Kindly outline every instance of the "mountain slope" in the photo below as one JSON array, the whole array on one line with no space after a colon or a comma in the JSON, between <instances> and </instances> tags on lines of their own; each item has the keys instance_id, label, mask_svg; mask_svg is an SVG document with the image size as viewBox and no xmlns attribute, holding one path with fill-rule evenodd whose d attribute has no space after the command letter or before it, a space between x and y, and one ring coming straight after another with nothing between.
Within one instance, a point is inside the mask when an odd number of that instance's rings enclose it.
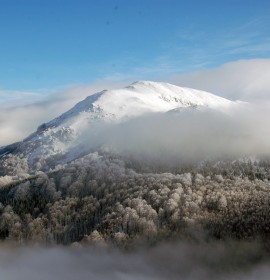
<instances>
[{"instance_id":1,"label":"mountain slope","mask_svg":"<svg viewBox=\"0 0 270 280\"><path fill-rule=\"evenodd\" d=\"M121 120L141 115L145 113L156 112L166 112L179 107L200 106L204 106L214 108L231 106L234 102L233 102L221 97L219 97L207 92L188 88L184 88L165 83L161 83L145 81L138 81L122 89L112 90L105 90L99 93L89 96L85 99L77 104L71 109L57 118L51 121L47 125L47 127L51 127L58 126L65 123L74 127L78 116L84 112L88 113L88 118L108 120ZM82 118L86 118L85 114Z\"/></svg>"},{"instance_id":2,"label":"mountain slope","mask_svg":"<svg viewBox=\"0 0 270 280\"><path fill-rule=\"evenodd\" d=\"M89 96L65 113L49 122L41 125L36 132L32 134L21 142L10 145L0 151L0 155L11 154L26 158L30 167L35 170L42 168L52 166L47 162L50 158L56 163L64 163L77 157L84 152L79 145L79 141L80 137L85 131L89 131L88 135L94 135L98 126L111 123L118 123L147 114L154 113L165 113L184 108L206 107L224 111L237 103L217 96L210 93L193 89L179 87L170 84L145 81L138 81L122 89L114 90L106 90Z\"/></svg>"}]
</instances>

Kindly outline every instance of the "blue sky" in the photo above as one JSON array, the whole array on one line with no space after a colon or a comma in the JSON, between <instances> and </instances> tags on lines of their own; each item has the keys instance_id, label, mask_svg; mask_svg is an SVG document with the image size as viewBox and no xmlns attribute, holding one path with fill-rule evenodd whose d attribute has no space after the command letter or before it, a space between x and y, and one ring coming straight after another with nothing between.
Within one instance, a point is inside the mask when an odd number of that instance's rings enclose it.
<instances>
[{"instance_id":1,"label":"blue sky","mask_svg":"<svg viewBox=\"0 0 270 280\"><path fill-rule=\"evenodd\" d=\"M270 58L270 0L264 0L87 0L0 0L0 90L33 91L45 91L69 85L89 84L101 79L112 79L117 80L126 79L162 80L174 75L208 69L219 66L227 62L243 59Z\"/></svg>"}]
</instances>

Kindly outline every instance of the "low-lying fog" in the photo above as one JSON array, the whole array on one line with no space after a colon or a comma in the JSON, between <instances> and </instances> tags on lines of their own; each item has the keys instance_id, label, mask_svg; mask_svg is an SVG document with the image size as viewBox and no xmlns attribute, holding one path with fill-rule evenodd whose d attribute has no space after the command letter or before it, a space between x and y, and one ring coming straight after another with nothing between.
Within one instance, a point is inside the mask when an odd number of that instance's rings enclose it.
<instances>
[{"instance_id":1,"label":"low-lying fog","mask_svg":"<svg viewBox=\"0 0 270 280\"><path fill-rule=\"evenodd\" d=\"M96 128L96 132L94 136L91 128L80 137L84 145L96 148L101 145L118 154L129 155L139 159L150 158L150 159L172 161L172 160L191 161L205 160L211 158L222 158L232 157L236 158L244 156L268 156L270 151L269 132L270 123L269 108L266 106L252 106L244 103L225 111L213 110L204 108L190 109L183 109L166 113L152 114L131 120L118 124L105 126L103 123L100 128Z\"/></svg>"},{"instance_id":2,"label":"low-lying fog","mask_svg":"<svg viewBox=\"0 0 270 280\"><path fill-rule=\"evenodd\" d=\"M259 245L255 243L231 242L212 242L196 244L185 243L173 244L164 244L154 248L144 249L138 249L133 253L122 252L106 248L61 248L57 247L53 248L1 248L0 257L0 267L1 279L10 280L20 279L21 280L54 280L95 279L99 280L112 279L118 280L123 279L135 280L162 279L190 279L195 280L212 279L263 280L269 279L270 268L269 263Z\"/></svg>"}]
</instances>

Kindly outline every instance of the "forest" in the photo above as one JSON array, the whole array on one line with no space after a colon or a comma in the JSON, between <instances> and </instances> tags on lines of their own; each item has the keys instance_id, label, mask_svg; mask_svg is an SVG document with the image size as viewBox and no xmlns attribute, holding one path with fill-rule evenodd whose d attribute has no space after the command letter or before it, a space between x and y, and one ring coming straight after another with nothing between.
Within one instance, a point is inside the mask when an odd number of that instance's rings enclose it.
<instances>
[{"instance_id":1,"label":"forest","mask_svg":"<svg viewBox=\"0 0 270 280\"><path fill-rule=\"evenodd\" d=\"M5 176L0 177L0 238L5 241L17 244L61 244L68 245L75 244L83 246L97 244L109 245L126 248L138 243L143 244L154 245L162 241L209 239L218 240L260 240L267 245L270 232L270 218L269 214L270 196L270 172L268 160L252 161L250 159L233 161L206 162L196 165L167 167L156 163L144 163L107 153L95 152L46 172L39 171L30 174L26 161L10 155L6 156L5 165L1 165L1 171Z\"/></svg>"}]
</instances>

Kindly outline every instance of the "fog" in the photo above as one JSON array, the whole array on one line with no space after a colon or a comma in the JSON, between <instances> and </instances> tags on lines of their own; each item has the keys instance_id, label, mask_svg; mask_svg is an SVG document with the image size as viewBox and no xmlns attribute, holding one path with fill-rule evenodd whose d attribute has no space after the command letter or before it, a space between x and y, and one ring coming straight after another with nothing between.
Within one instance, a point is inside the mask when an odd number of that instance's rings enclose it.
<instances>
[{"instance_id":1,"label":"fog","mask_svg":"<svg viewBox=\"0 0 270 280\"><path fill-rule=\"evenodd\" d=\"M270 149L269 136L270 119L268 106L253 106L244 103L224 112L202 108L192 109L184 109L180 111L173 111L168 113L152 114L124 122L120 124L108 125L101 124L100 128L95 127L95 131L89 129L81 137L83 144L92 148L96 148L101 145L103 148L125 156L137 157L139 159L147 159L171 161L195 161L209 159L230 158L250 156L269 156Z\"/></svg>"},{"instance_id":2,"label":"fog","mask_svg":"<svg viewBox=\"0 0 270 280\"><path fill-rule=\"evenodd\" d=\"M107 248L63 248L59 247L49 248L1 248L0 255L0 265L1 279L10 280L20 279L21 280L42 280L55 279L59 280L92 279L102 280L109 279L137 279L145 280L152 279L240 279L268 279L270 270L269 265L269 260L257 242L250 243L240 242L213 242L190 243L164 244L154 248L142 249L138 249L130 253Z\"/></svg>"}]
</instances>

